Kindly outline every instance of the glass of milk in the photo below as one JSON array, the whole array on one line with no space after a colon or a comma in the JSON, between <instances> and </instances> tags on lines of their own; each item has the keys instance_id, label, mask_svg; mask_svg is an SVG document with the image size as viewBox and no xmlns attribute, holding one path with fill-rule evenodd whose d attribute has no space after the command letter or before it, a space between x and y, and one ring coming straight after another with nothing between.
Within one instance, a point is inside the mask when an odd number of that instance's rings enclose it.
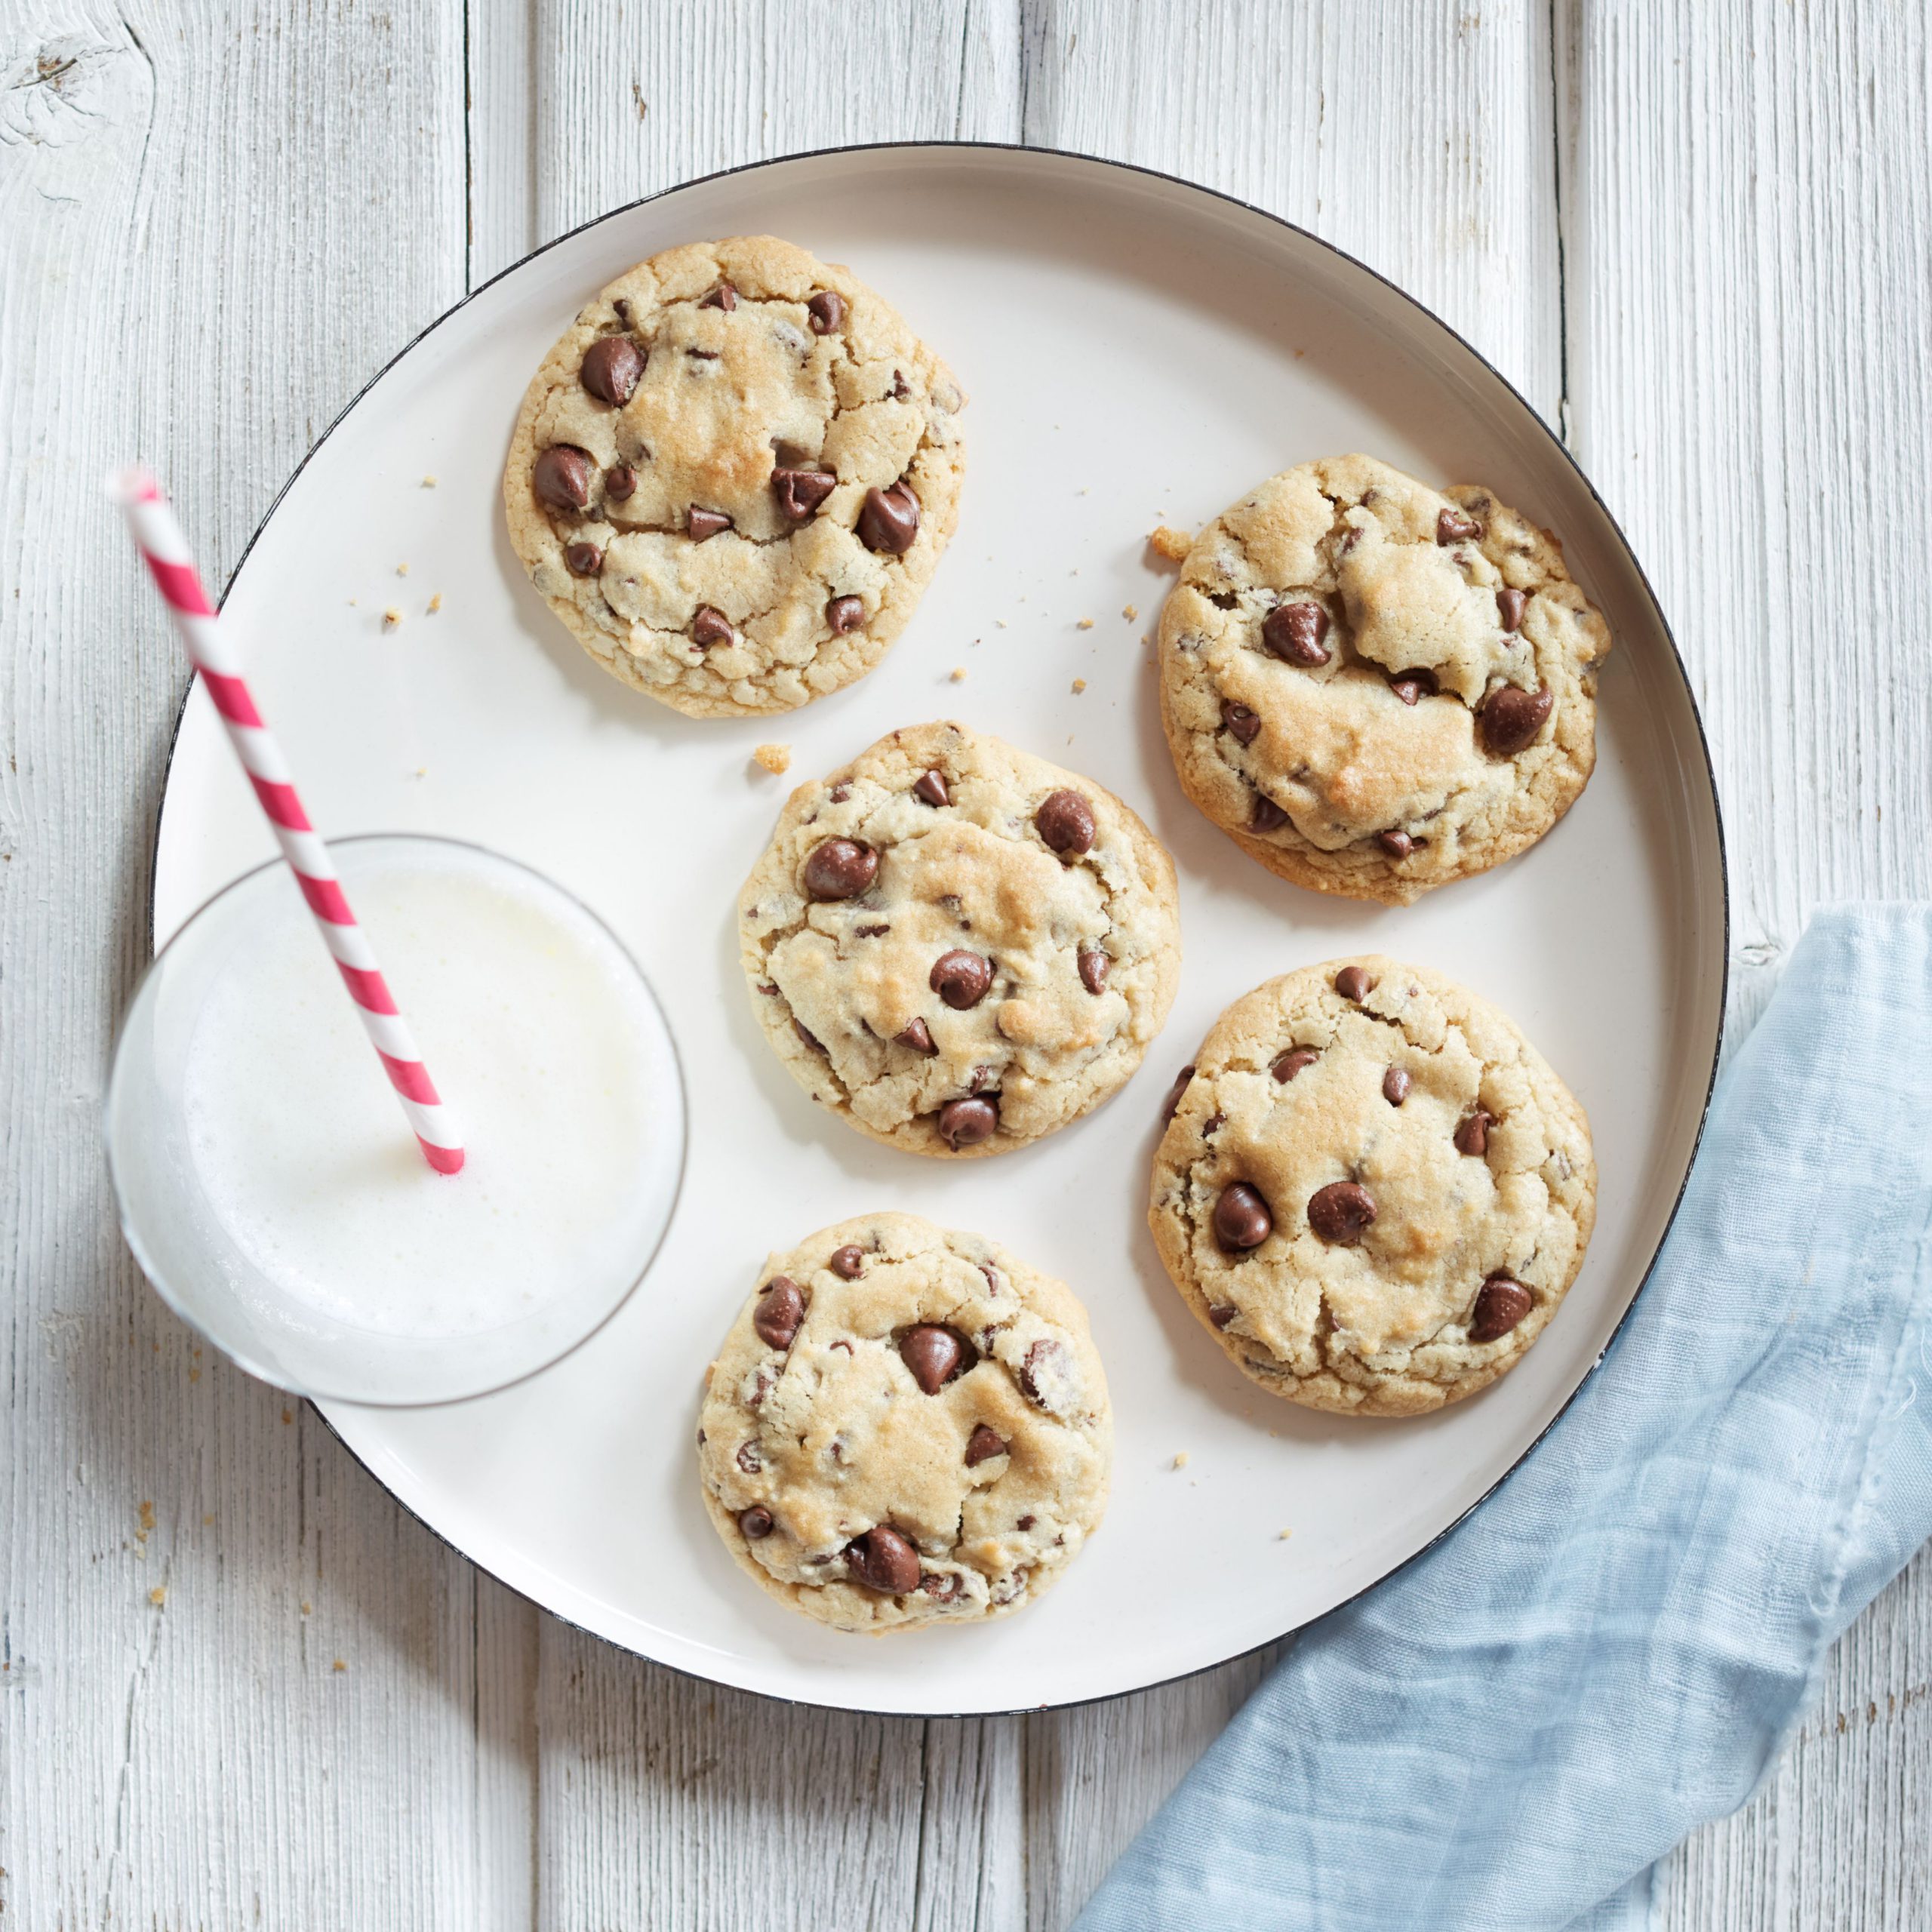
<instances>
[{"instance_id":1,"label":"glass of milk","mask_svg":"<svg viewBox=\"0 0 1932 1932\"><path fill-rule=\"evenodd\" d=\"M552 1363L604 1323L644 1276L669 1223L683 1170L687 1111L675 1046L650 985L611 931L568 892L529 869L477 846L399 834L332 843L344 889L464 1139L463 1171L441 1176L425 1161L286 866L277 861L242 877L201 909L161 952L140 983L117 1044L105 1112L107 1152L126 1238L150 1281L177 1311L252 1374L303 1395L387 1405L446 1401L497 1389Z\"/></svg>"}]
</instances>

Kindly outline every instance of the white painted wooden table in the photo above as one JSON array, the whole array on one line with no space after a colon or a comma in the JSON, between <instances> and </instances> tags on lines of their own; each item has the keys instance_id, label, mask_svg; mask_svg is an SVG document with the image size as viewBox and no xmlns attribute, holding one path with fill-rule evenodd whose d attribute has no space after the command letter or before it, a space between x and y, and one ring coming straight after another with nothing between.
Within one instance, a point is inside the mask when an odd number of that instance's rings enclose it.
<instances>
[{"instance_id":1,"label":"white painted wooden table","mask_svg":"<svg viewBox=\"0 0 1932 1932\"><path fill-rule=\"evenodd\" d=\"M110 1029L143 955L149 845L182 665L97 490L110 461L156 451L219 579L309 442L369 374L438 312L538 242L616 203L743 160L841 142L940 136L1027 142L1126 158L1201 179L1306 223L1396 279L1476 341L1561 430L1631 534L1672 618L1706 716L1729 814L1738 1015L1755 1015L1811 906L1829 897L1931 891L1932 43L1919 0L0 0L0 1092L5 1101L0 1529L0 1924L466 1928L1057 1927L1260 1674L1265 1658L1106 1706L1032 1718L928 1723L826 1715L707 1689L604 1647L514 1600L403 1515L312 1417L207 1355L144 1287L115 1235L95 1121ZM1932 1918L1932 1566L1924 1552L1840 1647L1817 1711L1755 1804L1695 1838L1663 1868L1658 1922L1677 1928L1923 1927Z\"/></svg>"}]
</instances>

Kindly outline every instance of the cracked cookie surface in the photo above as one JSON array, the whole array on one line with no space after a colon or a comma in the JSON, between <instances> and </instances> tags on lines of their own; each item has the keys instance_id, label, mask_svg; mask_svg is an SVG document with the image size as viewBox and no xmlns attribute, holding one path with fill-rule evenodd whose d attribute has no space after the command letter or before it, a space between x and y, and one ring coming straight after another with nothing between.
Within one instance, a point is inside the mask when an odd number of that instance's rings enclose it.
<instances>
[{"instance_id":1,"label":"cracked cookie surface","mask_svg":"<svg viewBox=\"0 0 1932 1932\"><path fill-rule=\"evenodd\" d=\"M1207 526L1196 540L1161 615L1159 651L1162 718L1179 777L1191 800L1251 857L1283 878L1327 892L1396 903L1499 863L1543 836L1584 789L1594 764L1595 668L1611 646L1608 628L1566 572L1558 542L1475 485L1438 491L1374 459L1355 454L1308 462L1275 476Z\"/></svg>"},{"instance_id":2,"label":"cracked cookie surface","mask_svg":"<svg viewBox=\"0 0 1932 1932\"><path fill-rule=\"evenodd\" d=\"M912 1152L943 1157L1004 1153L1061 1127L1109 1097L1135 1072L1172 1004L1180 958L1176 880L1170 857L1136 814L1100 785L955 723L937 722L891 732L840 770L795 791L740 898L740 952L755 1012L774 1049L813 1098L869 1136Z\"/></svg>"},{"instance_id":3,"label":"cracked cookie surface","mask_svg":"<svg viewBox=\"0 0 1932 1932\"><path fill-rule=\"evenodd\" d=\"M1313 1407L1362 1416L1417 1414L1474 1393L1515 1366L1552 1317L1580 1266L1594 1222L1596 1176L1586 1118L1562 1082L1505 1014L1441 975L1381 956L1360 955L1267 981L1224 1011L1186 1074L1154 1164L1149 1221L1166 1269L1189 1306L1242 1371L1270 1391Z\"/></svg>"},{"instance_id":4,"label":"cracked cookie surface","mask_svg":"<svg viewBox=\"0 0 1932 1932\"><path fill-rule=\"evenodd\" d=\"M530 384L516 425L503 485L510 537L536 588L594 658L620 680L692 716L781 712L843 687L872 668L909 620L955 526L964 454L955 419L964 400L951 373L886 303L847 270L768 235L682 246L654 256L616 279L581 310Z\"/></svg>"},{"instance_id":5,"label":"cracked cookie surface","mask_svg":"<svg viewBox=\"0 0 1932 1932\"><path fill-rule=\"evenodd\" d=\"M976 1235L943 1230L916 1216L881 1212L823 1229L789 1252L771 1256L708 1373L698 1438L702 1493L715 1525L740 1564L780 1603L838 1629L867 1632L985 1620L1025 1607L1055 1581L1100 1521L1112 1469L1112 1420L1104 1376L1082 1306L1069 1288Z\"/></svg>"}]
</instances>

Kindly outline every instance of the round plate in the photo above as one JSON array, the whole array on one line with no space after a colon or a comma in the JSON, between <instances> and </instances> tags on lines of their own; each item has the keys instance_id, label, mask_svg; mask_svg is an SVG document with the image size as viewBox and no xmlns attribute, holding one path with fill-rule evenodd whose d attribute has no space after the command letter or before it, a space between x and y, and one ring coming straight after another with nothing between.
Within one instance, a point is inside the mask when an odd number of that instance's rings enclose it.
<instances>
[{"instance_id":1,"label":"round plate","mask_svg":"<svg viewBox=\"0 0 1932 1932\"><path fill-rule=\"evenodd\" d=\"M690 1073L691 1143L684 1198L657 1264L620 1315L565 1362L497 1396L413 1413L324 1407L348 1446L413 1512L505 1583L614 1643L718 1682L835 1707L934 1715L1057 1706L1130 1690L1217 1663L1297 1628L1386 1576L1475 1505L1528 1450L1595 1365L1638 1290L1669 1221L1698 1137L1720 1037L1726 916L1719 815L1693 699L1660 611L1618 529L1541 420L1467 345L1395 288L1300 230L1186 183L1056 153L941 144L808 155L695 183L597 221L522 262L440 320L359 396L289 485L243 560L225 605L318 823L331 834L417 829L485 842L551 874L607 919L653 978ZM849 690L783 718L691 721L620 687L549 616L507 545L499 472L525 383L580 304L626 265L675 242L765 230L853 266L952 363L968 392L968 471L960 531L917 617L879 669ZM1354 949L1383 950L1446 971L1514 1015L1589 1109L1602 1178L1595 1241L1561 1313L1514 1374L1478 1398L1420 1421L1351 1422L1275 1401L1229 1367L1166 1281L1143 1223L1149 1165L1168 1086L1224 1004L1268 976ZM1144 549L1157 522L1195 528L1270 473L1316 455L1363 449L1434 482L1481 481L1555 531L1617 640L1601 679L1597 774L1566 820L1523 858L1393 912L1299 891L1247 860L1182 799L1163 743L1147 639L1172 577ZM789 742L795 780L828 770L896 725L955 716L1099 780L1146 816L1177 861L1186 959L1173 1017L1138 1076L1103 1109L1029 1151L950 1167L872 1145L813 1106L760 1037L737 959L735 897L788 789L751 763L755 744ZM864 1640L788 1615L737 1574L699 1503L693 1442L701 1372L769 1251L838 1217L886 1207L985 1233L1071 1284L1090 1309L1118 1425L1113 1500L1101 1533L1040 1605L989 1626ZM156 937L272 848L199 689L186 706L158 833Z\"/></svg>"}]
</instances>

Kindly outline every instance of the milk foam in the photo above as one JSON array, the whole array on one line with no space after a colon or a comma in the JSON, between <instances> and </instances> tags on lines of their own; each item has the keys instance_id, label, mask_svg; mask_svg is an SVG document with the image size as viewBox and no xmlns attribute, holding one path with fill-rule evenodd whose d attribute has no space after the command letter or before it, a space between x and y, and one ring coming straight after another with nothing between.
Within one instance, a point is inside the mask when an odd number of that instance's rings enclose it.
<instances>
[{"instance_id":1,"label":"milk foam","mask_svg":"<svg viewBox=\"0 0 1932 1932\"><path fill-rule=\"evenodd\" d=\"M191 1038L183 1108L192 1159L215 1218L276 1291L325 1318L386 1335L460 1339L524 1321L623 1257L613 1248L637 1237L626 1204L642 1193L644 1176L681 1154L652 1100L676 1082L634 969L603 928L556 891L485 854L453 847L361 865L350 884L352 901L443 1097L456 1111L467 1155L460 1176L438 1176L423 1158L325 951L293 894L213 984Z\"/></svg>"}]
</instances>

